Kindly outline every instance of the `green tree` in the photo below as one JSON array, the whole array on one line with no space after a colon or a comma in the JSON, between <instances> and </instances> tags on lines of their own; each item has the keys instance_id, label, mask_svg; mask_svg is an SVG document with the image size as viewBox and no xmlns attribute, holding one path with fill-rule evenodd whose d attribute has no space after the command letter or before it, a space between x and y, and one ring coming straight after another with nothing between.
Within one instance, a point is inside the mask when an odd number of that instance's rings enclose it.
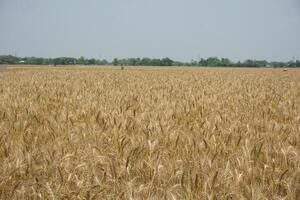
<instances>
[{"instance_id":1,"label":"green tree","mask_svg":"<svg viewBox=\"0 0 300 200\"><path fill-rule=\"evenodd\" d=\"M232 65L231 62L228 58L221 58L220 65L221 66L231 66Z\"/></svg>"},{"instance_id":2,"label":"green tree","mask_svg":"<svg viewBox=\"0 0 300 200\"><path fill-rule=\"evenodd\" d=\"M207 66L220 66L220 60L216 57L211 57L207 59Z\"/></svg>"},{"instance_id":3,"label":"green tree","mask_svg":"<svg viewBox=\"0 0 300 200\"><path fill-rule=\"evenodd\" d=\"M77 64L84 65L85 65L86 62L84 57L82 55L81 57L77 59Z\"/></svg>"},{"instance_id":4,"label":"green tree","mask_svg":"<svg viewBox=\"0 0 300 200\"><path fill-rule=\"evenodd\" d=\"M2 55L4 56L0 56L0 64L18 64L20 60L21 59L15 56L9 55Z\"/></svg>"},{"instance_id":5,"label":"green tree","mask_svg":"<svg viewBox=\"0 0 300 200\"><path fill-rule=\"evenodd\" d=\"M296 67L300 67L300 61L298 59L296 62Z\"/></svg>"},{"instance_id":6,"label":"green tree","mask_svg":"<svg viewBox=\"0 0 300 200\"><path fill-rule=\"evenodd\" d=\"M168 58L163 58L161 62L161 66L172 66L173 62L172 60L167 57Z\"/></svg>"},{"instance_id":7,"label":"green tree","mask_svg":"<svg viewBox=\"0 0 300 200\"><path fill-rule=\"evenodd\" d=\"M198 62L198 66L207 66L207 61L205 59L201 58L202 59Z\"/></svg>"},{"instance_id":8,"label":"green tree","mask_svg":"<svg viewBox=\"0 0 300 200\"><path fill-rule=\"evenodd\" d=\"M112 64L116 66L120 63L119 62L117 58L114 58Z\"/></svg>"},{"instance_id":9,"label":"green tree","mask_svg":"<svg viewBox=\"0 0 300 200\"><path fill-rule=\"evenodd\" d=\"M88 59L87 62L88 65L95 65L96 63L96 59L92 58L93 59Z\"/></svg>"}]
</instances>

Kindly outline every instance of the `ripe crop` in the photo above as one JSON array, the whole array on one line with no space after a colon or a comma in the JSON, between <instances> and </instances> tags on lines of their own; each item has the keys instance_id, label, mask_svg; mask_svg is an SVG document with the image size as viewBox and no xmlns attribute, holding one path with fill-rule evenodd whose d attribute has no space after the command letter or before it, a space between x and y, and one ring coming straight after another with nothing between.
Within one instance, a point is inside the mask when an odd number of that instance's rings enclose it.
<instances>
[{"instance_id":1,"label":"ripe crop","mask_svg":"<svg viewBox=\"0 0 300 200\"><path fill-rule=\"evenodd\" d=\"M124 70L109 68L22 68L10 69L0 74L0 199L300 199L300 73L296 68L285 71L278 69L196 68L133 68L127 66Z\"/></svg>"}]
</instances>

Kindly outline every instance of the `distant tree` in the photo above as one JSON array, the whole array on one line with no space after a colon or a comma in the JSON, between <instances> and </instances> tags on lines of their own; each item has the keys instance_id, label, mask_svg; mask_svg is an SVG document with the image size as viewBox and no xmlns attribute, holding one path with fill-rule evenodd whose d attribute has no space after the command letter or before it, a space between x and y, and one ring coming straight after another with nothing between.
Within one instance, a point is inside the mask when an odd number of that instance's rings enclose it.
<instances>
[{"instance_id":1,"label":"distant tree","mask_svg":"<svg viewBox=\"0 0 300 200\"><path fill-rule=\"evenodd\" d=\"M127 63L126 64L130 66L134 66L137 65L137 60L134 58L129 58L128 60L127 58Z\"/></svg>"},{"instance_id":2,"label":"distant tree","mask_svg":"<svg viewBox=\"0 0 300 200\"><path fill-rule=\"evenodd\" d=\"M296 67L300 67L300 61L298 59L296 62Z\"/></svg>"},{"instance_id":3,"label":"distant tree","mask_svg":"<svg viewBox=\"0 0 300 200\"><path fill-rule=\"evenodd\" d=\"M190 62L189 64L188 62L188 66L198 66L198 62L196 60L192 59Z\"/></svg>"},{"instance_id":4,"label":"distant tree","mask_svg":"<svg viewBox=\"0 0 300 200\"><path fill-rule=\"evenodd\" d=\"M152 59L151 63L153 63L150 65L155 66L160 66L162 62L160 59Z\"/></svg>"},{"instance_id":5,"label":"distant tree","mask_svg":"<svg viewBox=\"0 0 300 200\"><path fill-rule=\"evenodd\" d=\"M82 56L77 59L77 64L84 65L86 64L86 62L85 58Z\"/></svg>"},{"instance_id":6,"label":"distant tree","mask_svg":"<svg viewBox=\"0 0 300 200\"><path fill-rule=\"evenodd\" d=\"M42 65L43 63L43 58L32 58L32 59L31 63L37 65Z\"/></svg>"},{"instance_id":7,"label":"distant tree","mask_svg":"<svg viewBox=\"0 0 300 200\"><path fill-rule=\"evenodd\" d=\"M49 60L48 64L63 65L72 65L77 64L77 60L76 58L68 57L57 57L59 58L55 58L51 60Z\"/></svg>"},{"instance_id":8,"label":"distant tree","mask_svg":"<svg viewBox=\"0 0 300 200\"><path fill-rule=\"evenodd\" d=\"M120 63L119 62L117 58L114 58L112 64L116 66Z\"/></svg>"},{"instance_id":9,"label":"distant tree","mask_svg":"<svg viewBox=\"0 0 300 200\"><path fill-rule=\"evenodd\" d=\"M269 64L273 67L282 67L286 66L286 63L282 62L272 62Z\"/></svg>"},{"instance_id":10,"label":"distant tree","mask_svg":"<svg viewBox=\"0 0 300 200\"><path fill-rule=\"evenodd\" d=\"M105 60L96 60L96 64L99 65L107 65L108 63L108 61L104 59Z\"/></svg>"},{"instance_id":11,"label":"distant tree","mask_svg":"<svg viewBox=\"0 0 300 200\"><path fill-rule=\"evenodd\" d=\"M168 58L163 58L161 62L161 66L172 66L173 62L173 60L172 60L167 57Z\"/></svg>"},{"instance_id":12,"label":"distant tree","mask_svg":"<svg viewBox=\"0 0 300 200\"><path fill-rule=\"evenodd\" d=\"M211 57L207 59L207 66L220 66L220 60L216 57Z\"/></svg>"},{"instance_id":13,"label":"distant tree","mask_svg":"<svg viewBox=\"0 0 300 200\"><path fill-rule=\"evenodd\" d=\"M42 64L44 65L48 65L52 63L52 60L48 58L44 58L46 59L42 59Z\"/></svg>"},{"instance_id":14,"label":"distant tree","mask_svg":"<svg viewBox=\"0 0 300 200\"><path fill-rule=\"evenodd\" d=\"M150 66L151 64L151 62L149 58L142 58L140 62L140 65L145 66Z\"/></svg>"},{"instance_id":15,"label":"distant tree","mask_svg":"<svg viewBox=\"0 0 300 200\"><path fill-rule=\"evenodd\" d=\"M256 65L254 61L250 59L248 59L246 60L242 63L243 68L244 67L256 67Z\"/></svg>"},{"instance_id":16,"label":"distant tree","mask_svg":"<svg viewBox=\"0 0 300 200\"><path fill-rule=\"evenodd\" d=\"M256 66L260 67L264 67L268 65L269 63L265 60L255 60L255 62Z\"/></svg>"},{"instance_id":17,"label":"distant tree","mask_svg":"<svg viewBox=\"0 0 300 200\"><path fill-rule=\"evenodd\" d=\"M96 59L92 58L93 59L88 59L87 62L88 65L95 65L96 63Z\"/></svg>"},{"instance_id":18,"label":"distant tree","mask_svg":"<svg viewBox=\"0 0 300 200\"><path fill-rule=\"evenodd\" d=\"M21 59L15 56L9 55L2 55L4 56L0 56L0 64L18 64L20 60Z\"/></svg>"},{"instance_id":19,"label":"distant tree","mask_svg":"<svg viewBox=\"0 0 300 200\"><path fill-rule=\"evenodd\" d=\"M172 67L173 66L182 66L187 65L185 63L177 61L173 61Z\"/></svg>"},{"instance_id":20,"label":"distant tree","mask_svg":"<svg viewBox=\"0 0 300 200\"><path fill-rule=\"evenodd\" d=\"M61 62L60 58L55 58L54 61L53 65L54 63L54 66L61 64Z\"/></svg>"},{"instance_id":21,"label":"distant tree","mask_svg":"<svg viewBox=\"0 0 300 200\"><path fill-rule=\"evenodd\" d=\"M207 66L207 61L205 59L201 58L202 59L198 62L198 66Z\"/></svg>"},{"instance_id":22,"label":"distant tree","mask_svg":"<svg viewBox=\"0 0 300 200\"><path fill-rule=\"evenodd\" d=\"M295 64L297 64L293 61L288 61L286 64L286 66L291 67L295 67Z\"/></svg>"},{"instance_id":23,"label":"distant tree","mask_svg":"<svg viewBox=\"0 0 300 200\"><path fill-rule=\"evenodd\" d=\"M232 64L232 62L227 58L221 58L220 65L221 66L231 66Z\"/></svg>"}]
</instances>

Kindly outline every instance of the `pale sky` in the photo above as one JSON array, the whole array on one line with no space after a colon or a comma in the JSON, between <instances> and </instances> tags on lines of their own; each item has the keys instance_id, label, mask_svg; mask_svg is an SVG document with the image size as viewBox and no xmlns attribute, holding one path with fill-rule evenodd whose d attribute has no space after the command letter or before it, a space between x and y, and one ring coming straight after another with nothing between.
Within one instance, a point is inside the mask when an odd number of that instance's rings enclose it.
<instances>
[{"instance_id":1,"label":"pale sky","mask_svg":"<svg viewBox=\"0 0 300 200\"><path fill-rule=\"evenodd\" d=\"M76 57L80 56L111 59L115 57L169 57L176 60L187 61L201 57L205 58L210 56L227 57L233 60L256 59L279 60L287 61L295 58L300 60L300 0L0 0L0 54L11 54L19 56L31 56L52 57L69 56Z\"/></svg>"}]
</instances>

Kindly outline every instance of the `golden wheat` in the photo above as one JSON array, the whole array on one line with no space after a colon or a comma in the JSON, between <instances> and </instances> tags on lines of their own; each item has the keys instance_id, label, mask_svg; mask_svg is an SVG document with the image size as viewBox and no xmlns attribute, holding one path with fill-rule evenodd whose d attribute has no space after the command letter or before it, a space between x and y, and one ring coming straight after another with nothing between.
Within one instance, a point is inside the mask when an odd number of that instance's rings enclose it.
<instances>
[{"instance_id":1,"label":"golden wheat","mask_svg":"<svg viewBox=\"0 0 300 200\"><path fill-rule=\"evenodd\" d=\"M0 199L194 199L300 199L300 71L296 69L285 71L278 69L170 68L135 68L127 67L123 70L108 68L17 68L1 73L0 89Z\"/></svg>"}]
</instances>

